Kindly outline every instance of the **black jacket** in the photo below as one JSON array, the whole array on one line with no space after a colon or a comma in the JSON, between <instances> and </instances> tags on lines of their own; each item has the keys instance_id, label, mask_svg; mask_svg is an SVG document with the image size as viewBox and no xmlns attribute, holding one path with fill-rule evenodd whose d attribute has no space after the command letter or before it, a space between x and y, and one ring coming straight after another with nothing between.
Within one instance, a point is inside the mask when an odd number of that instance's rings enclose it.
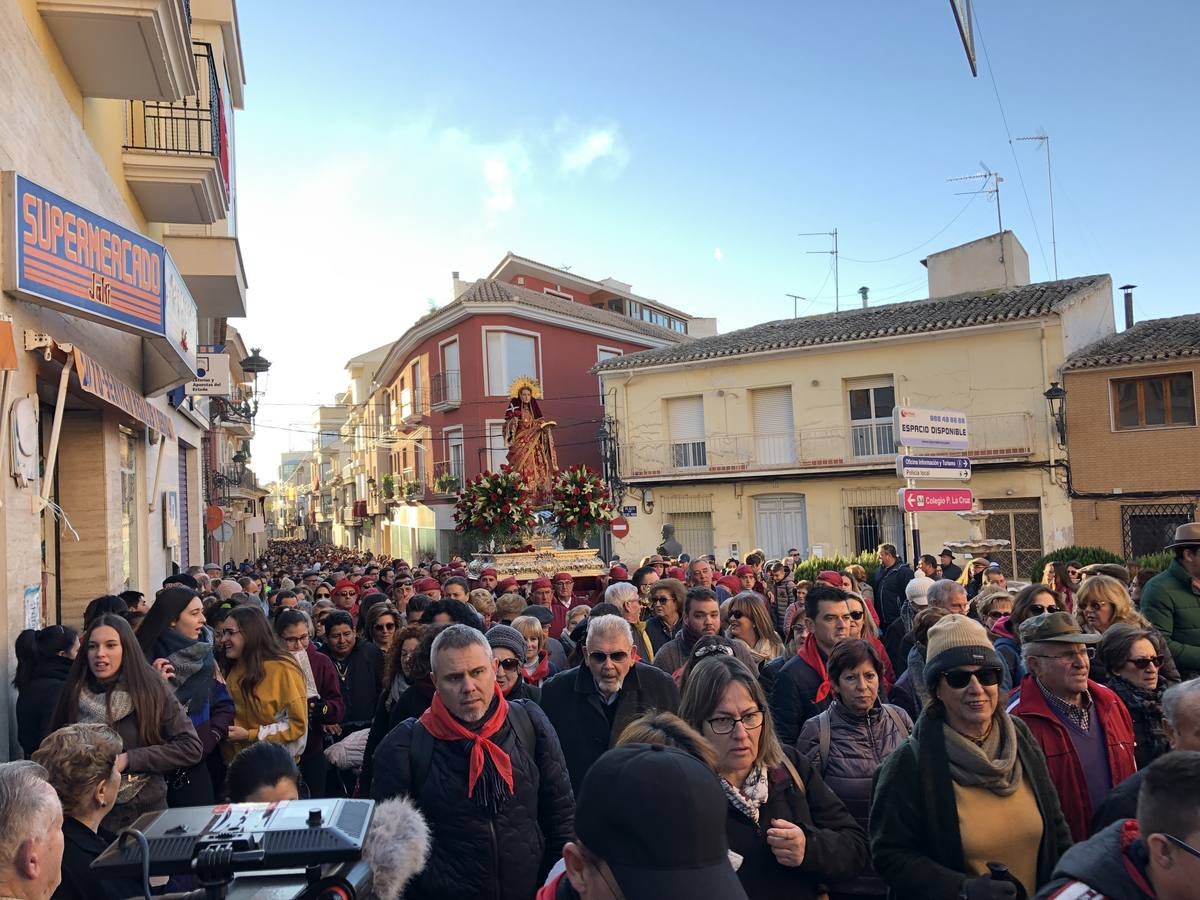
<instances>
[{"instance_id":1,"label":"black jacket","mask_svg":"<svg viewBox=\"0 0 1200 900\"><path fill-rule=\"evenodd\" d=\"M798 655L790 658L778 672L769 694L769 706L779 741L786 745L793 745L797 741L801 728L806 721L822 712L832 702L832 693L819 702L814 698L823 681L823 677Z\"/></svg>"},{"instance_id":2,"label":"black jacket","mask_svg":"<svg viewBox=\"0 0 1200 900\"><path fill-rule=\"evenodd\" d=\"M345 708L342 721L343 735L372 725L381 688L385 657L376 645L360 638L345 660L339 660L326 645L323 650L333 662L340 681Z\"/></svg>"},{"instance_id":3,"label":"black jacket","mask_svg":"<svg viewBox=\"0 0 1200 900\"><path fill-rule=\"evenodd\" d=\"M819 772L793 747L782 748L794 765L803 783L803 790L798 790L784 765L768 772L769 786L767 802L760 808L758 824L727 803L727 835L730 849L743 857L737 873L749 900L808 900L819 896L819 885L829 881L853 877L867 867L867 842L865 834L843 804L824 782ZM806 853L799 867L784 866L776 860L767 843L766 832L775 818L784 819L800 826L806 834Z\"/></svg>"},{"instance_id":4,"label":"black jacket","mask_svg":"<svg viewBox=\"0 0 1200 900\"><path fill-rule=\"evenodd\" d=\"M50 724L72 661L64 657L55 656L40 662L30 683L20 690L16 705L16 714L18 729L18 740L27 759L31 756L51 729Z\"/></svg>"},{"instance_id":5,"label":"black jacket","mask_svg":"<svg viewBox=\"0 0 1200 900\"><path fill-rule=\"evenodd\" d=\"M902 607L907 601L905 590L908 584L914 577L914 571L905 563L898 561L889 568L880 567L876 573L874 591L874 601L881 620L881 624L885 628L898 618Z\"/></svg>"},{"instance_id":6,"label":"black jacket","mask_svg":"<svg viewBox=\"0 0 1200 900\"><path fill-rule=\"evenodd\" d=\"M626 676L617 700L615 716L610 725L590 670L585 664L560 673L543 684L541 705L558 734L569 771L572 786L577 792L585 774L596 759L612 746L628 724L649 710L677 713L680 695L673 679L654 667L643 663L635 663Z\"/></svg>"},{"instance_id":7,"label":"black jacket","mask_svg":"<svg viewBox=\"0 0 1200 900\"><path fill-rule=\"evenodd\" d=\"M61 869L61 882L52 895L52 900L116 900L120 898L141 896L143 890L140 880L99 878L89 868L93 861L116 839L116 835L101 828L97 834L70 816L64 816L62 828L64 842Z\"/></svg>"},{"instance_id":8,"label":"black jacket","mask_svg":"<svg viewBox=\"0 0 1200 900\"><path fill-rule=\"evenodd\" d=\"M507 721L491 739L511 756L515 788L494 817L466 795L470 742L435 740L428 775L420 786L411 785L410 749L416 721L406 721L391 731L376 750L371 795L377 801L404 794L414 800L430 826L432 851L424 871L404 892L406 900L459 900L467 897L500 900L527 900L534 895L566 841L573 839L574 799L558 738L538 705L519 700L531 719L537 739L532 752L520 746L511 724Z\"/></svg>"},{"instance_id":9,"label":"black jacket","mask_svg":"<svg viewBox=\"0 0 1200 900\"><path fill-rule=\"evenodd\" d=\"M669 632L664 622L658 616L653 616L646 620L646 632L651 642L651 646L656 654L660 648L671 640L678 632L682 619L677 622L673 630Z\"/></svg>"},{"instance_id":10,"label":"black jacket","mask_svg":"<svg viewBox=\"0 0 1200 900\"><path fill-rule=\"evenodd\" d=\"M1146 851L1134 824L1127 831L1124 822L1115 822L1088 840L1074 845L1065 852L1054 870L1053 877L1035 896L1041 900L1049 900L1058 896L1073 898L1103 897L1107 900L1153 900L1154 895L1146 873L1147 861Z\"/></svg>"},{"instance_id":11,"label":"black jacket","mask_svg":"<svg viewBox=\"0 0 1200 900\"><path fill-rule=\"evenodd\" d=\"M884 761L876 776L870 816L871 855L876 870L888 884L894 900L957 900L964 883L971 877L966 873L957 805L943 733L944 720L927 707L908 738ZM1014 717L1020 763L1033 791L1044 824L1036 869L1038 886L1046 883L1060 857L1072 841L1043 753L1025 723Z\"/></svg>"}]
</instances>

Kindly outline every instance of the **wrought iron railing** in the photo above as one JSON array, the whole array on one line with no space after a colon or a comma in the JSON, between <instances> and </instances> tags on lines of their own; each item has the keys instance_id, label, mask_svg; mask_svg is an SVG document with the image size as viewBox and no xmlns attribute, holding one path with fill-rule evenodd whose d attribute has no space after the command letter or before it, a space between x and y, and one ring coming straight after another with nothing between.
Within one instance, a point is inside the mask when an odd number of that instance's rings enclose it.
<instances>
[{"instance_id":1,"label":"wrought iron railing","mask_svg":"<svg viewBox=\"0 0 1200 900\"><path fill-rule=\"evenodd\" d=\"M434 408L458 406L461 402L461 373L457 370L449 370L430 375L430 385L431 403Z\"/></svg>"}]
</instances>

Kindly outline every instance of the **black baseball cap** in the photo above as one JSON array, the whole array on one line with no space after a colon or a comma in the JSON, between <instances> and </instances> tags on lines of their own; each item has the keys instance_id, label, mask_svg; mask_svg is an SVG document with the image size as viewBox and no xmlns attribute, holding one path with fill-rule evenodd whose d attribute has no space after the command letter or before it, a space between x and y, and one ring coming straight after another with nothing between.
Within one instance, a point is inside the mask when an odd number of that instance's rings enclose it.
<instances>
[{"instance_id":1,"label":"black baseball cap","mask_svg":"<svg viewBox=\"0 0 1200 900\"><path fill-rule=\"evenodd\" d=\"M575 823L576 834L587 849L606 862L627 900L660 900L664 897L704 896L705 900L746 900L746 894L729 859L726 834L727 800L713 772L699 760L677 749L634 742L605 752L587 772L578 793ZM637 804L628 803L630 795L640 798Z\"/></svg>"}]
</instances>

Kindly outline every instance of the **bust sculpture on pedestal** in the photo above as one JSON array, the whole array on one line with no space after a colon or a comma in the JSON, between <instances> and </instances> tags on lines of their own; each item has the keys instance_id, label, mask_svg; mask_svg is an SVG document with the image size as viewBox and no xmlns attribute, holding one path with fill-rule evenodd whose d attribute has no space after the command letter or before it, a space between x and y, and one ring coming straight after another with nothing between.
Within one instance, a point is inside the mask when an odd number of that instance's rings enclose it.
<instances>
[{"instance_id":1,"label":"bust sculpture on pedestal","mask_svg":"<svg viewBox=\"0 0 1200 900\"><path fill-rule=\"evenodd\" d=\"M663 541L656 551L659 555L672 558L678 558L683 551L683 547L675 537L675 527L670 523L662 525L661 536Z\"/></svg>"}]
</instances>

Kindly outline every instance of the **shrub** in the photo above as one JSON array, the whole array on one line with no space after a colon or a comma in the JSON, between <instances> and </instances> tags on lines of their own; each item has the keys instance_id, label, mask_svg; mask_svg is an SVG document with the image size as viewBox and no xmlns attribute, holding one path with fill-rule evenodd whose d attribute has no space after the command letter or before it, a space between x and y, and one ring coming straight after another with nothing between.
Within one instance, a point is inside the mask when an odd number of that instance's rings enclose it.
<instances>
[{"instance_id":1,"label":"shrub","mask_svg":"<svg viewBox=\"0 0 1200 900\"><path fill-rule=\"evenodd\" d=\"M1100 547L1080 546L1072 546L1056 550L1039 558L1029 570L1028 574L1030 582L1040 582L1047 562L1063 562L1078 561L1082 566L1097 563L1114 563L1120 565L1126 565L1125 560L1119 555Z\"/></svg>"},{"instance_id":2,"label":"shrub","mask_svg":"<svg viewBox=\"0 0 1200 900\"><path fill-rule=\"evenodd\" d=\"M864 552L851 557L840 556L804 559L797 564L793 571L793 580L802 580L815 581L820 571L830 570L839 572L851 565L862 565L867 571L869 580L873 581L875 572L878 567L878 560L876 554L872 552Z\"/></svg>"},{"instance_id":3,"label":"shrub","mask_svg":"<svg viewBox=\"0 0 1200 900\"><path fill-rule=\"evenodd\" d=\"M1161 551L1159 552L1138 557L1134 562L1139 569L1148 569L1163 573L1170 566L1174 559L1174 555L1172 551Z\"/></svg>"}]
</instances>

